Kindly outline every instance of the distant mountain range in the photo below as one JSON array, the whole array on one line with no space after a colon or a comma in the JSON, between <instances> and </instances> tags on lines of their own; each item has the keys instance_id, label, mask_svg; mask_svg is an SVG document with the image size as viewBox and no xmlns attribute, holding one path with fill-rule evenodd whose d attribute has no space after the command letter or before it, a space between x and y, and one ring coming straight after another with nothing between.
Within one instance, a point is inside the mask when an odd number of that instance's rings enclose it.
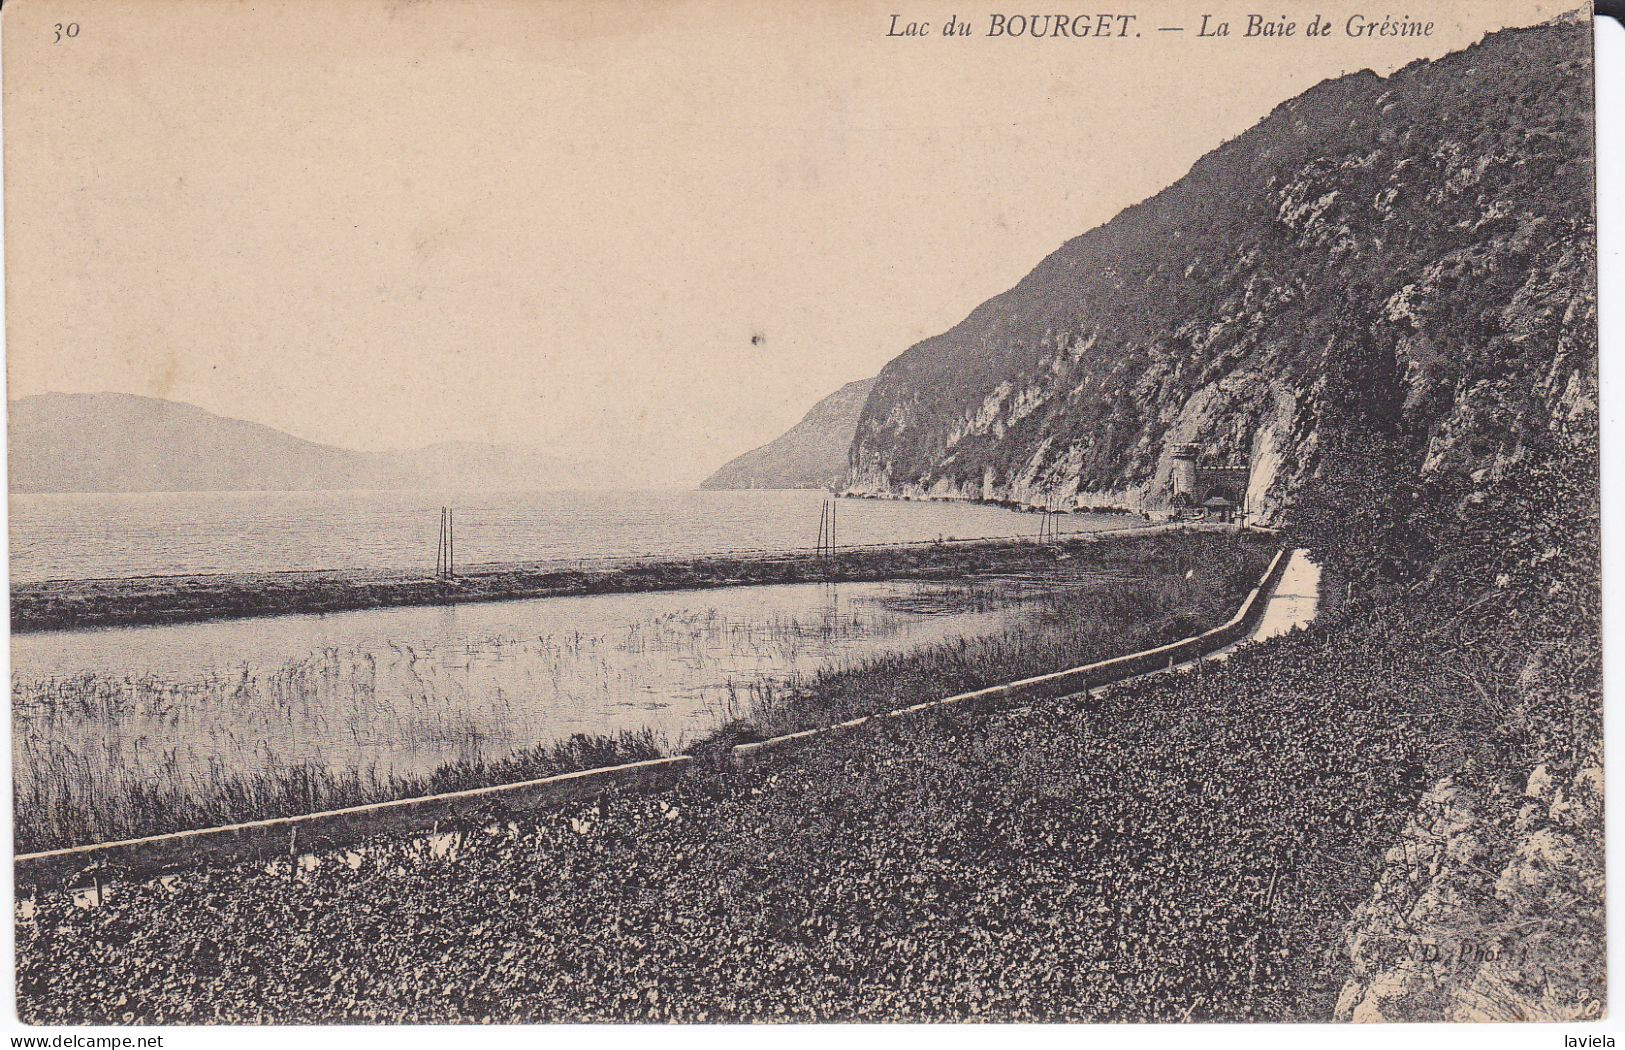
<instances>
[{"instance_id":1,"label":"distant mountain range","mask_svg":"<svg viewBox=\"0 0 1625 1050\"><path fill-rule=\"evenodd\" d=\"M10 490L19 492L272 491L345 489L470 488L558 489L648 486L648 479L613 465L566 460L535 446L448 442L408 450L368 453L307 441L268 426L215 414L186 403L119 393L33 395L9 403Z\"/></svg>"},{"instance_id":2,"label":"distant mountain range","mask_svg":"<svg viewBox=\"0 0 1625 1050\"><path fill-rule=\"evenodd\" d=\"M702 489L787 488L820 488L838 485L848 472L848 454L860 415L874 382L873 378L848 383L815 405L795 427L771 442L731 460L702 483Z\"/></svg>"}]
</instances>

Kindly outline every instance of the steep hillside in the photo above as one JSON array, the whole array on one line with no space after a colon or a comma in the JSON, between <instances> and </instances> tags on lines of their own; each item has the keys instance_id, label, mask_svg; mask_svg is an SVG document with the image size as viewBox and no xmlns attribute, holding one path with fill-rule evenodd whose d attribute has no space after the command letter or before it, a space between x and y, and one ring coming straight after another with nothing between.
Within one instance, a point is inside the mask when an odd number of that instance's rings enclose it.
<instances>
[{"instance_id":1,"label":"steep hillside","mask_svg":"<svg viewBox=\"0 0 1625 1050\"><path fill-rule=\"evenodd\" d=\"M1606 1010L1595 261L1589 22L1565 20L1497 34L1464 51L1381 78L1366 73L1323 84L1279 107L1255 128L1202 159L1179 183L1059 249L1012 290L980 306L954 330L912 348L883 370L857 429L849 487L864 492L1154 506L1166 498L1169 445L1187 442L1251 464L1250 503L1326 567L1332 607L1308 633L1253 648L1211 675L1212 735L1227 714L1246 713L1219 756L1244 755L1283 723L1326 704L1288 748L1330 724L1340 735L1320 756L1281 763L1277 746L1238 797L1193 812L1279 830L1265 904L1239 953L1281 936L1281 1016L1376 1020L1586 1020ZM1186 683L1153 682L1136 689L1129 710L1191 710L1204 694ZM1371 812L1314 814L1315 793L1328 789L1342 806L1380 784ZM1273 775L1290 777L1286 819L1257 811ZM1169 852L1192 853L1198 833ZM1172 716L1157 738L1174 739Z\"/></svg>"},{"instance_id":2,"label":"steep hillside","mask_svg":"<svg viewBox=\"0 0 1625 1050\"><path fill-rule=\"evenodd\" d=\"M727 463L702 483L703 489L780 488L821 488L838 484L847 472L849 452L859 417L875 380L869 379L849 383L816 404L797 425L772 442L744 454Z\"/></svg>"},{"instance_id":3,"label":"steep hillside","mask_svg":"<svg viewBox=\"0 0 1625 1050\"><path fill-rule=\"evenodd\" d=\"M951 331L914 346L883 369L857 427L848 486L856 492L1086 503L1155 506L1167 493L1167 448L1174 442L1199 442L1218 457L1251 460L1253 506L1276 521L1314 465L1327 355L1368 339L1393 360L1403 383L1396 419L1413 439L1400 469L1463 474L1518 458L1524 438L1593 397L1586 364L1594 266L1588 22L1568 21L1503 32L1438 61L1414 63L1384 79L1366 71L1324 83L1283 104L1251 130L1206 155L1176 184L1061 247L1011 290L981 305Z\"/></svg>"},{"instance_id":4,"label":"steep hillside","mask_svg":"<svg viewBox=\"0 0 1625 1050\"><path fill-rule=\"evenodd\" d=\"M585 463L562 459L538 447L450 441L408 450L368 453L307 441L263 425L214 414L190 404L117 393L49 394L18 399L9 405L9 455L11 492L271 491L346 489L553 489L648 485L634 464Z\"/></svg>"}]
</instances>

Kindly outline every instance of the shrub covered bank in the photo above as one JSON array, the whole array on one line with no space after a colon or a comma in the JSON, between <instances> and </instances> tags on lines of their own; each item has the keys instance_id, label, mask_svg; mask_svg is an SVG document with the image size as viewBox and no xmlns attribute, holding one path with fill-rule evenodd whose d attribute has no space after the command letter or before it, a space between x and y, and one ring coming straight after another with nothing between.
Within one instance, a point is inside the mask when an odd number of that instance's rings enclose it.
<instances>
[{"instance_id":1,"label":"shrub covered bank","mask_svg":"<svg viewBox=\"0 0 1625 1050\"><path fill-rule=\"evenodd\" d=\"M460 848L440 857L416 843L386 843L362 856L329 855L300 875L256 870L186 873L171 885L133 889L86 913L54 897L22 929L21 1001L31 1018L339 1020L620 1019L1287 1019L1330 1015L1348 965L1340 946L1348 912L1368 891L1386 849L1429 784L1488 738L1490 715L1455 685L1455 667L1439 666L1378 625L1352 631L1320 628L1235 655L1223 666L1119 688L1102 697L1042 701L1027 713L992 719L941 717L833 742L768 775L697 773L670 795L586 804L531 827L473 828Z\"/></svg>"},{"instance_id":2,"label":"shrub covered bank","mask_svg":"<svg viewBox=\"0 0 1625 1050\"><path fill-rule=\"evenodd\" d=\"M1422 585L1422 598L1365 614L1397 629L1402 617L1415 617L1402 630L1450 673L1448 692L1483 711L1479 742L1435 779L1385 856L1379 877L1346 930L1352 972L1339 1000L1338 1017L1357 1020L1568 1020L1601 1016L1605 1002L1601 651L1594 432L1585 427L1548 443L1552 459L1509 474L1463 505L1468 508Z\"/></svg>"}]
</instances>

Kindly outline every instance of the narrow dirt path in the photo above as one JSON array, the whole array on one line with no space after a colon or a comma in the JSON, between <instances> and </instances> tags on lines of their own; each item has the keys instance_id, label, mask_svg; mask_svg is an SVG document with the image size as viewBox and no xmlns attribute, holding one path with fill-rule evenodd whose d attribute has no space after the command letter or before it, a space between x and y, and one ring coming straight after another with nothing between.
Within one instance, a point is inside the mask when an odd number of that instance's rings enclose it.
<instances>
[{"instance_id":1,"label":"narrow dirt path","mask_svg":"<svg viewBox=\"0 0 1625 1050\"><path fill-rule=\"evenodd\" d=\"M1278 636L1307 625L1314 620L1318 610L1321 569L1309 556L1305 549L1294 549L1280 578L1272 592L1262 617L1249 640L1259 641Z\"/></svg>"},{"instance_id":2,"label":"narrow dirt path","mask_svg":"<svg viewBox=\"0 0 1625 1050\"><path fill-rule=\"evenodd\" d=\"M1239 647L1285 634L1312 623L1318 611L1321 570L1305 549L1297 548L1292 551L1280 577L1270 593L1264 610L1254 630L1246 637L1236 643L1171 668L1172 672L1182 671L1206 661L1223 661ZM1164 674L1170 671L1159 671L1152 674Z\"/></svg>"}]
</instances>

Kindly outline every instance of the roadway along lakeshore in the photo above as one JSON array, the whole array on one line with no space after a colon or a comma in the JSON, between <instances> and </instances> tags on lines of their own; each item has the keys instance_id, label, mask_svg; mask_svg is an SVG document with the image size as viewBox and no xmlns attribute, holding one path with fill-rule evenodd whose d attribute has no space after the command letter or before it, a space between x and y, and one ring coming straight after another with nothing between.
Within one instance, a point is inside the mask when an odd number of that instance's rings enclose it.
<instances>
[{"instance_id":1,"label":"roadway along lakeshore","mask_svg":"<svg viewBox=\"0 0 1625 1050\"><path fill-rule=\"evenodd\" d=\"M473 565L449 579L422 573L352 570L153 576L112 579L54 580L14 584L11 594L13 633L121 626L142 626L231 618L336 612L391 607L439 605L563 596L773 584L950 578L978 572L1037 570L1101 542L1130 543L1176 530L1225 526L1143 525L1063 537L1059 542L1038 544L1029 537L847 548L826 559L811 551L723 553L682 558L564 561Z\"/></svg>"}]
</instances>

